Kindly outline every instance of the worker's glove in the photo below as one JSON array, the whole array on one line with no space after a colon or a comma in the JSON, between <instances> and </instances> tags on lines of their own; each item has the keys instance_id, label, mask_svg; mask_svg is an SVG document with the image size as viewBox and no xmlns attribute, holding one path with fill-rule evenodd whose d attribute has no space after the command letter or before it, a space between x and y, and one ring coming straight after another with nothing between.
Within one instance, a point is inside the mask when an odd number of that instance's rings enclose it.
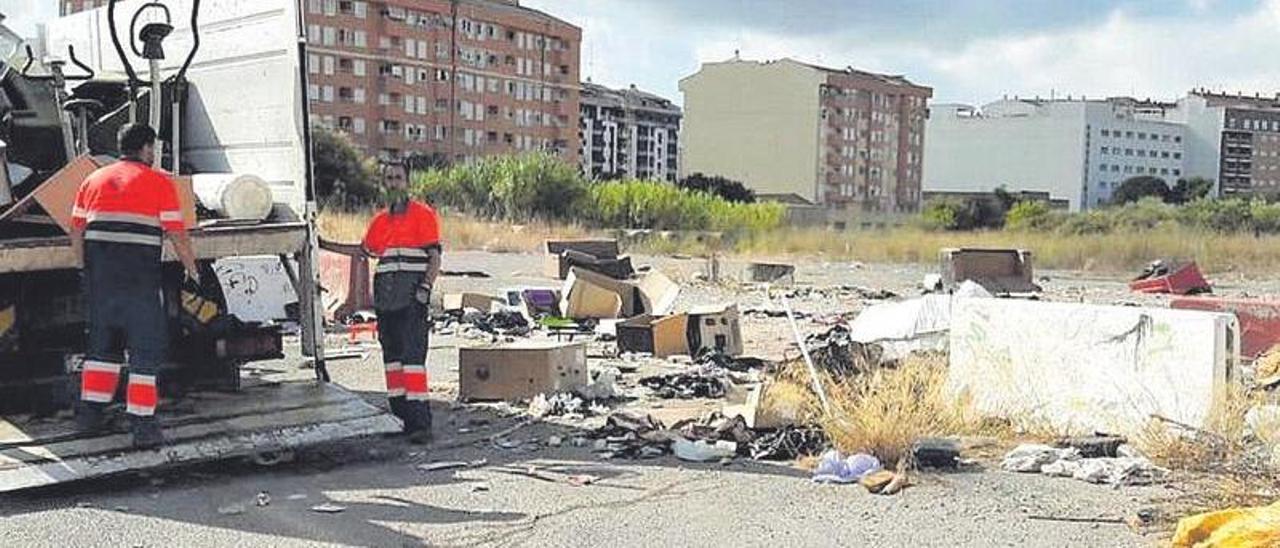
<instances>
[{"instance_id":1,"label":"worker's glove","mask_svg":"<svg viewBox=\"0 0 1280 548\"><path fill-rule=\"evenodd\" d=\"M418 286L415 293L415 297L418 302L423 305L429 305L430 301L430 297L432 289L432 285L426 282L424 282Z\"/></svg>"},{"instance_id":2,"label":"worker's glove","mask_svg":"<svg viewBox=\"0 0 1280 548\"><path fill-rule=\"evenodd\" d=\"M195 287L202 287L199 273L190 270L184 269L184 276L185 280L189 281L194 284Z\"/></svg>"}]
</instances>

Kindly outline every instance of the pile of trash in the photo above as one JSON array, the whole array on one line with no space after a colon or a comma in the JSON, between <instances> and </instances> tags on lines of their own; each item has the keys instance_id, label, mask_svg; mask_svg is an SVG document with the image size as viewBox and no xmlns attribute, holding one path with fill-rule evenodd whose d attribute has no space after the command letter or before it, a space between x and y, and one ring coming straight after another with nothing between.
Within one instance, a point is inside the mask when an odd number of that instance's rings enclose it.
<instances>
[{"instance_id":1,"label":"pile of trash","mask_svg":"<svg viewBox=\"0 0 1280 548\"><path fill-rule=\"evenodd\" d=\"M795 288L787 293L788 299L820 298L825 300L834 298L855 297L866 300L885 300L897 298L899 294L883 289L876 289L853 285L842 285L821 288L807 287Z\"/></svg>"},{"instance_id":2,"label":"pile of trash","mask_svg":"<svg viewBox=\"0 0 1280 548\"><path fill-rule=\"evenodd\" d=\"M1169 474L1168 470L1157 466L1128 445L1119 445L1116 456L1084 457L1080 449L1073 447L1059 448L1038 444L1023 444L1006 454L1001 463L1001 468L1007 471L1026 473L1038 473L1055 477L1068 477L1091 483L1117 486L1124 485L1148 485L1162 480Z\"/></svg>"},{"instance_id":3,"label":"pile of trash","mask_svg":"<svg viewBox=\"0 0 1280 548\"><path fill-rule=\"evenodd\" d=\"M907 474L897 473L884 469L880 461L872 455L861 453L850 455L846 457L836 450L830 450L822 455L813 473L812 480L818 483L859 483L870 492L875 494L890 495L896 494L907 486Z\"/></svg>"},{"instance_id":4,"label":"pile of trash","mask_svg":"<svg viewBox=\"0 0 1280 548\"><path fill-rule=\"evenodd\" d=\"M652 376L640 379L639 384L653 391L656 396L663 399L689 399L702 398L715 399L724 398L728 392L730 384L726 370L717 366L697 365L684 372Z\"/></svg>"},{"instance_id":5,"label":"pile of trash","mask_svg":"<svg viewBox=\"0 0 1280 548\"><path fill-rule=\"evenodd\" d=\"M436 332L443 335L456 333L461 336L469 338L513 337L527 337L532 333L533 327L525 316L516 311L508 310L498 310L486 313L476 309L468 309L447 312L433 318L433 327Z\"/></svg>"},{"instance_id":6,"label":"pile of trash","mask_svg":"<svg viewBox=\"0 0 1280 548\"><path fill-rule=\"evenodd\" d=\"M700 462L728 459L741 456L757 460L785 461L819 454L831 445L820 428L791 426L770 430L752 430L741 416L728 417L716 411L701 418L681 421L668 428L651 416L619 411L609 416L605 424L594 433L597 443L596 450L607 458L653 458L671 453L682 460Z\"/></svg>"},{"instance_id":7,"label":"pile of trash","mask_svg":"<svg viewBox=\"0 0 1280 548\"><path fill-rule=\"evenodd\" d=\"M880 352L878 348L853 341L849 327L845 325L836 325L824 333L811 335L806 340L811 357L818 368L837 376L850 376L865 373L875 364L880 363Z\"/></svg>"}]
</instances>

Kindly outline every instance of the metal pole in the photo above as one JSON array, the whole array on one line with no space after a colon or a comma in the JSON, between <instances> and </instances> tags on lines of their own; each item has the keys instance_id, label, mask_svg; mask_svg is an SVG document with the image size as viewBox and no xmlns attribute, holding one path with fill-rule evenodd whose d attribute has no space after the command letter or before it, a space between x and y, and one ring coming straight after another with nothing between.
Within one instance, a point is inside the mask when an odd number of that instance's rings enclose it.
<instances>
[{"instance_id":1,"label":"metal pole","mask_svg":"<svg viewBox=\"0 0 1280 548\"><path fill-rule=\"evenodd\" d=\"M149 124L154 131L155 129L157 136L154 143L155 149L155 157L151 166L157 169L161 168L162 146L159 136L159 132L161 117L161 100L160 59L149 59L151 86L151 93L149 115Z\"/></svg>"},{"instance_id":2,"label":"metal pole","mask_svg":"<svg viewBox=\"0 0 1280 548\"><path fill-rule=\"evenodd\" d=\"M172 112L171 119L171 173L175 176L180 175L181 117L181 101L178 93L180 84L175 80L173 90Z\"/></svg>"},{"instance_id":3,"label":"metal pole","mask_svg":"<svg viewBox=\"0 0 1280 548\"><path fill-rule=\"evenodd\" d=\"M800 332L790 304L784 293L781 298L788 321L801 351L802 355L810 374L813 388L819 398L823 408L824 414L830 415L830 404L820 379L819 374L806 345L803 337ZM766 293L768 290L768 286L766 286Z\"/></svg>"}]
</instances>

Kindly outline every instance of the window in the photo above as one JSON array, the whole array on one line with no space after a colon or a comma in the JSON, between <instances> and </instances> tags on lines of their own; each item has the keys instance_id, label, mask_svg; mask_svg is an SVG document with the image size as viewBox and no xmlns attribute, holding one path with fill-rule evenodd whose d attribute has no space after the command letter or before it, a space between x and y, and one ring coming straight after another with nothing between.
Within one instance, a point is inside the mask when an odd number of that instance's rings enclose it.
<instances>
[{"instance_id":1,"label":"window","mask_svg":"<svg viewBox=\"0 0 1280 548\"><path fill-rule=\"evenodd\" d=\"M334 87L326 85L322 87L322 101L327 102L333 102L335 96L334 91Z\"/></svg>"},{"instance_id":2,"label":"window","mask_svg":"<svg viewBox=\"0 0 1280 548\"><path fill-rule=\"evenodd\" d=\"M323 27L323 37L322 41L323 45L328 46L332 46L336 44L337 37L337 33L335 28L330 27Z\"/></svg>"},{"instance_id":3,"label":"window","mask_svg":"<svg viewBox=\"0 0 1280 548\"><path fill-rule=\"evenodd\" d=\"M1178 152L1174 152L1173 154L1173 158L1176 159L1181 159L1182 157L1182 153Z\"/></svg>"},{"instance_id":4,"label":"window","mask_svg":"<svg viewBox=\"0 0 1280 548\"><path fill-rule=\"evenodd\" d=\"M308 72L311 74L319 74L321 67L320 56L313 54L308 54Z\"/></svg>"},{"instance_id":5,"label":"window","mask_svg":"<svg viewBox=\"0 0 1280 548\"><path fill-rule=\"evenodd\" d=\"M354 13L357 18L362 19L366 18L367 14L367 3L363 1L354 1ZM361 128L363 129L363 119L356 119L360 122ZM358 132L363 134L362 130Z\"/></svg>"},{"instance_id":6,"label":"window","mask_svg":"<svg viewBox=\"0 0 1280 548\"><path fill-rule=\"evenodd\" d=\"M357 76L366 76L366 61L357 59L353 61L353 74Z\"/></svg>"},{"instance_id":7,"label":"window","mask_svg":"<svg viewBox=\"0 0 1280 548\"><path fill-rule=\"evenodd\" d=\"M1120 171L1120 166L1118 165L1113 164L1112 166L1111 164L1111 170L1114 174L1115 173Z\"/></svg>"},{"instance_id":8,"label":"window","mask_svg":"<svg viewBox=\"0 0 1280 548\"><path fill-rule=\"evenodd\" d=\"M1101 132L1101 136L1104 137L1109 137L1111 132L1107 129L1102 129Z\"/></svg>"},{"instance_id":9,"label":"window","mask_svg":"<svg viewBox=\"0 0 1280 548\"><path fill-rule=\"evenodd\" d=\"M337 0L324 0L324 14L328 16L332 16L336 15L337 11Z\"/></svg>"},{"instance_id":10,"label":"window","mask_svg":"<svg viewBox=\"0 0 1280 548\"><path fill-rule=\"evenodd\" d=\"M1174 138L1174 142L1177 143L1181 143L1182 141L1182 137L1180 136L1175 136Z\"/></svg>"},{"instance_id":11,"label":"window","mask_svg":"<svg viewBox=\"0 0 1280 548\"><path fill-rule=\"evenodd\" d=\"M1133 156L1133 149L1126 148L1125 151L1125 156Z\"/></svg>"},{"instance_id":12,"label":"window","mask_svg":"<svg viewBox=\"0 0 1280 548\"><path fill-rule=\"evenodd\" d=\"M353 98L355 103L360 104L365 103L365 88L354 88Z\"/></svg>"},{"instance_id":13,"label":"window","mask_svg":"<svg viewBox=\"0 0 1280 548\"><path fill-rule=\"evenodd\" d=\"M332 56L323 56L323 69L325 75L333 75L335 72L335 58Z\"/></svg>"},{"instance_id":14,"label":"window","mask_svg":"<svg viewBox=\"0 0 1280 548\"><path fill-rule=\"evenodd\" d=\"M1170 153L1167 151L1161 151L1161 158L1166 159L1170 158Z\"/></svg>"},{"instance_id":15,"label":"window","mask_svg":"<svg viewBox=\"0 0 1280 548\"><path fill-rule=\"evenodd\" d=\"M357 134L365 134L365 119L358 117L352 119L352 131Z\"/></svg>"},{"instance_id":16,"label":"window","mask_svg":"<svg viewBox=\"0 0 1280 548\"><path fill-rule=\"evenodd\" d=\"M1147 136L1147 134L1143 132L1139 132L1137 135L1139 140L1146 140Z\"/></svg>"},{"instance_id":17,"label":"window","mask_svg":"<svg viewBox=\"0 0 1280 548\"><path fill-rule=\"evenodd\" d=\"M1132 131L1126 131L1125 133L1125 137L1128 138L1132 139L1134 136L1134 132Z\"/></svg>"},{"instance_id":18,"label":"window","mask_svg":"<svg viewBox=\"0 0 1280 548\"><path fill-rule=\"evenodd\" d=\"M1173 176L1179 176L1182 174L1181 173L1180 169L1174 168L1171 172Z\"/></svg>"},{"instance_id":19,"label":"window","mask_svg":"<svg viewBox=\"0 0 1280 548\"><path fill-rule=\"evenodd\" d=\"M1103 171L1104 172L1108 170L1108 165L1106 164L1099 164L1099 171Z\"/></svg>"},{"instance_id":20,"label":"window","mask_svg":"<svg viewBox=\"0 0 1280 548\"><path fill-rule=\"evenodd\" d=\"M1101 154L1108 154L1109 152L1109 147L1107 146L1102 146L1100 152L1101 150Z\"/></svg>"}]
</instances>

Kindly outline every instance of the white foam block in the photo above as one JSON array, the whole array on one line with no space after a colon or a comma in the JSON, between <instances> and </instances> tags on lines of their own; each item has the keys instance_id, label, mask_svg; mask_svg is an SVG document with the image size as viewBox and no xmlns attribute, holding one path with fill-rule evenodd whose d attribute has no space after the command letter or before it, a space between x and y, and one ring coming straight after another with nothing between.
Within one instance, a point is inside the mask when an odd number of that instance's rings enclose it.
<instances>
[{"instance_id":1,"label":"white foam block","mask_svg":"<svg viewBox=\"0 0 1280 548\"><path fill-rule=\"evenodd\" d=\"M997 299L964 299L953 302L948 389L957 397L968 393L979 411L994 416L1042 421L1062 430L1085 433L1094 431L1127 434L1137 433L1154 413L1194 425L1204 425L1215 402L1222 398L1239 362L1239 326L1234 315L1210 312Z\"/></svg>"}]
</instances>

